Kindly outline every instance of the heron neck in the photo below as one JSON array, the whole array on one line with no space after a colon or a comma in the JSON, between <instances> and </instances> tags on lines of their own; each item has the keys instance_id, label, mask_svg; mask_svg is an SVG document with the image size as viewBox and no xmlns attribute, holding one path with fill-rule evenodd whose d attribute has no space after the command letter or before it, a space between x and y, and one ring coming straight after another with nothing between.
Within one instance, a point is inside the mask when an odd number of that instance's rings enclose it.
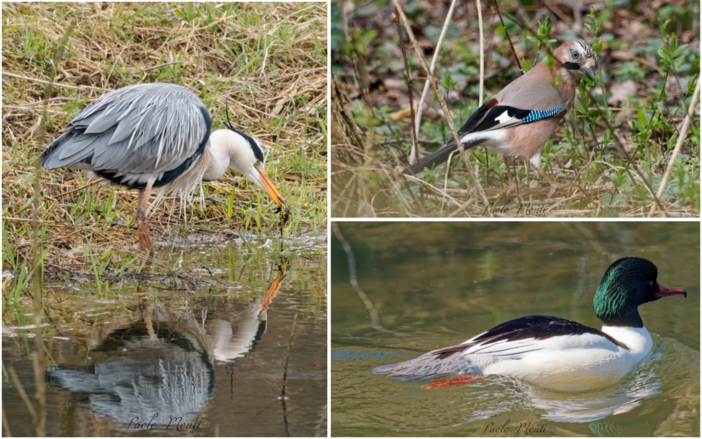
<instances>
[{"instance_id":1,"label":"heron neck","mask_svg":"<svg viewBox=\"0 0 702 439\"><path fill-rule=\"evenodd\" d=\"M203 153L202 159L205 169L203 176L203 181L210 181L217 180L223 176L227 170L230 164L230 151L226 144L219 143L214 145L211 138L209 145Z\"/></svg>"}]
</instances>

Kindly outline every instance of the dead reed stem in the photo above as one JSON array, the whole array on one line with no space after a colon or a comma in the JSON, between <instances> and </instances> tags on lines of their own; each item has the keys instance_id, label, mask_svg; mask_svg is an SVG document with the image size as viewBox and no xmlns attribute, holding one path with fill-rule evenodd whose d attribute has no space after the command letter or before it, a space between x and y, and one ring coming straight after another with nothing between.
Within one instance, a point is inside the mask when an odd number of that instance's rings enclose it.
<instances>
[{"instance_id":1,"label":"dead reed stem","mask_svg":"<svg viewBox=\"0 0 702 439\"><path fill-rule=\"evenodd\" d=\"M481 185L479 179L469 161L461 142L451 116L451 114L443 97L439 86L429 68L417 43L416 39L406 16L400 6L398 0L392 0L395 7L401 19L415 50L416 54L426 73L433 87L440 104L445 119L451 130L454 140L457 145L465 166L470 173L473 179L475 187L486 206L489 204Z\"/></svg>"},{"instance_id":2,"label":"dead reed stem","mask_svg":"<svg viewBox=\"0 0 702 439\"><path fill-rule=\"evenodd\" d=\"M420 170L422 168L420 155L418 150L417 131L417 127L415 121L415 115L413 101L413 95L411 74L408 63L404 39L398 18L396 16L391 19L395 22L397 28L400 45L403 56L403 60L406 74L408 93L411 121L412 149L413 152L416 156Z\"/></svg>"},{"instance_id":3,"label":"dead reed stem","mask_svg":"<svg viewBox=\"0 0 702 439\"><path fill-rule=\"evenodd\" d=\"M675 147L661 181L658 191L656 195L659 200L662 196L670 174L681 149L691 122L691 119L696 107L700 92L700 83L698 78L695 90L692 97L690 105L684 119L683 125L678 136ZM656 209L656 204L653 204L649 212L649 217L652 217Z\"/></svg>"}]
</instances>

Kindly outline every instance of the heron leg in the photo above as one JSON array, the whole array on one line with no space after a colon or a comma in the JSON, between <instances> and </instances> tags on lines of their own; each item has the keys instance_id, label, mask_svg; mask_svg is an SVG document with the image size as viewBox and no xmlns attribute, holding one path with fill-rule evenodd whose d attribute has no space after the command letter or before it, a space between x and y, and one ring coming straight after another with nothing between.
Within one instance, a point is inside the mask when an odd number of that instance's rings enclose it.
<instances>
[{"instance_id":1,"label":"heron leg","mask_svg":"<svg viewBox=\"0 0 702 439\"><path fill-rule=\"evenodd\" d=\"M510 168L510 164L507 156L503 156L503 159L506 166L506 170L508 179L508 183L509 187L507 192L506 194L508 198L510 194L510 193L516 189L516 185L513 180L512 177Z\"/></svg>"},{"instance_id":2,"label":"heron leg","mask_svg":"<svg viewBox=\"0 0 702 439\"><path fill-rule=\"evenodd\" d=\"M139 251L142 252L148 249L148 259L144 271L148 273L150 270L153 259L154 251L152 242L148 226L146 214L146 210L152 187L153 181L149 180L145 188L139 190L139 193L137 209L137 226L139 238Z\"/></svg>"},{"instance_id":3,"label":"heron leg","mask_svg":"<svg viewBox=\"0 0 702 439\"><path fill-rule=\"evenodd\" d=\"M565 187L565 185L558 184L553 182L549 178L540 167L538 167L533 164L530 165L547 181L551 188L548 194L547 198L551 198L552 196L556 191L558 189Z\"/></svg>"}]
</instances>

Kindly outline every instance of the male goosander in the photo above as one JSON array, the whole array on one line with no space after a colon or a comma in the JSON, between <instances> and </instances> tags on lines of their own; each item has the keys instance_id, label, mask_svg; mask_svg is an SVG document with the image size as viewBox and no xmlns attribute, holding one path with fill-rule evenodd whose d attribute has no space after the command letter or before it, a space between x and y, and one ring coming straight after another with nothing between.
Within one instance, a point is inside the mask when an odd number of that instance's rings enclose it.
<instances>
[{"instance_id":1,"label":"male goosander","mask_svg":"<svg viewBox=\"0 0 702 439\"><path fill-rule=\"evenodd\" d=\"M609 386L620 380L640 362L652 348L652 340L642 321L637 309L639 305L672 295L687 295L685 290L664 288L657 281L657 267L649 261L641 258L622 258L613 263L605 273L594 297L594 312L604 325L601 331L566 319L546 316L528 316L503 323L458 345L432 351L405 362L377 367L372 372L379 374L390 373L389 377L404 380L416 380L431 379L447 375L478 374L486 375L493 374L514 377L544 388L562 391L581 391Z\"/></svg>"}]
</instances>

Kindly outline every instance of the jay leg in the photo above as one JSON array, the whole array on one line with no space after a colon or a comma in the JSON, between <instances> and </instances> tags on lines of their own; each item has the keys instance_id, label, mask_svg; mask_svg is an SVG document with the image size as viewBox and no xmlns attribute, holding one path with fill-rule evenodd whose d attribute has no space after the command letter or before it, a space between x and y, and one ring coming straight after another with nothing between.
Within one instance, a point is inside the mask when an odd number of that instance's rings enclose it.
<instances>
[{"instance_id":1,"label":"jay leg","mask_svg":"<svg viewBox=\"0 0 702 439\"><path fill-rule=\"evenodd\" d=\"M549 184L551 188L548 195L548 199L549 197L550 199L557 189L565 187L564 185L557 184L550 180L540 167L538 167L533 164L530 165L549 183Z\"/></svg>"},{"instance_id":2,"label":"jay leg","mask_svg":"<svg viewBox=\"0 0 702 439\"><path fill-rule=\"evenodd\" d=\"M510 168L510 164L508 160L507 156L503 156L503 159L506 166L507 175L508 179L508 183L509 187L507 192L506 195L509 196L511 192L515 190L516 189L516 185L512 179L511 171Z\"/></svg>"},{"instance_id":3,"label":"jay leg","mask_svg":"<svg viewBox=\"0 0 702 439\"><path fill-rule=\"evenodd\" d=\"M139 193L137 209L137 226L139 238L139 250L141 254L145 249L148 250L147 262L145 268L145 272L149 273L153 260L154 250L149 231L146 215L146 209L152 187L153 181L149 180L145 188L139 190Z\"/></svg>"}]
</instances>

